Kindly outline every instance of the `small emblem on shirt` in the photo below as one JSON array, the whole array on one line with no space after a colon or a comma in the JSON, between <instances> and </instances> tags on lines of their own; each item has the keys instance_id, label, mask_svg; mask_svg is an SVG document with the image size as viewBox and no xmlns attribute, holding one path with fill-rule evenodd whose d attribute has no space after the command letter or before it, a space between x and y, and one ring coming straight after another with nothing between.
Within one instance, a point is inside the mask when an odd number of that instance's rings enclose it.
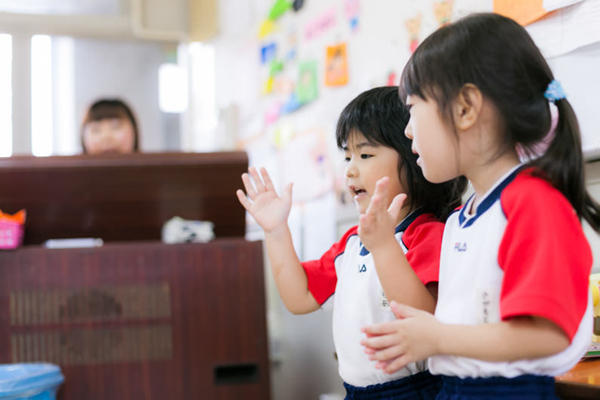
<instances>
[{"instance_id":1,"label":"small emblem on shirt","mask_svg":"<svg viewBox=\"0 0 600 400\"><path fill-rule=\"evenodd\" d=\"M484 324L489 322L491 300L489 292L483 290L482 295L482 315Z\"/></svg>"},{"instance_id":2,"label":"small emblem on shirt","mask_svg":"<svg viewBox=\"0 0 600 400\"><path fill-rule=\"evenodd\" d=\"M500 321L499 306L499 290L496 288L488 287L486 288L479 288L475 291L477 298L477 315L478 313L477 319L478 323L492 323Z\"/></svg>"},{"instance_id":3,"label":"small emblem on shirt","mask_svg":"<svg viewBox=\"0 0 600 400\"><path fill-rule=\"evenodd\" d=\"M364 264L359 264L358 268L358 272L361 273L366 272L367 270L366 265Z\"/></svg>"},{"instance_id":4,"label":"small emblem on shirt","mask_svg":"<svg viewBox=\"0 0 600 400\"><path fill-rule=\"evenodd\" d=\"M465 242L455 242L454 249L455 251L462 252L466 252L467 248L467 243Z\"/></svg>"}]
</instances>

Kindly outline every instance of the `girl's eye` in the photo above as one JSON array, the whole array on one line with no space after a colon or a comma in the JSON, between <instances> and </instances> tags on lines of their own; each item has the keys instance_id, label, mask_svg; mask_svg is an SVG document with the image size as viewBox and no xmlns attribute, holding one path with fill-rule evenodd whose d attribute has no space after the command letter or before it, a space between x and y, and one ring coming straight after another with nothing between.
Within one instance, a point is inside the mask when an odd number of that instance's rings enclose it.
<instances>
[{"instance_id":1,"label":"girl's eye","mask_svg":"<svg viewBox=\"0 0 600 400\"><path fill-rule=\"evenodd\" d=\"M350 162L350 157L348 156L347 155L344 159L345 162Z\"/></svg>"},{"instance_id":2,"label":"girl's eye","mask_svg":"<svg viewBox=\"0 0 600 400\"><path fill-rule=\"evenodd\" d=\"M361 154L361 159L367 159L373 156L370 154Z\"/></svg>"}]
</instances>

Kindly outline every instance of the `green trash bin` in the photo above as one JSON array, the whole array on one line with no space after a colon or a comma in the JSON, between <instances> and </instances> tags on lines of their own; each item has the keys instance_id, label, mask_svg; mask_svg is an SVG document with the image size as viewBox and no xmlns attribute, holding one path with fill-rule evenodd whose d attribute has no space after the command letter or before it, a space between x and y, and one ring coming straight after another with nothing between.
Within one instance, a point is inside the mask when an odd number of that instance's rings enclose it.
<instances>
[{"instance_id":1,"label":"green trash bin","mask_svg":"<svg viewBox=\"0 0 600 400\"><path fill-rule=\"evenodd\" d=\"M19 364L0 364L0 400L55 400L58 388L64 379L60 369L57 365L46 363L21 363Z\"/></svg>"}]
</instances>

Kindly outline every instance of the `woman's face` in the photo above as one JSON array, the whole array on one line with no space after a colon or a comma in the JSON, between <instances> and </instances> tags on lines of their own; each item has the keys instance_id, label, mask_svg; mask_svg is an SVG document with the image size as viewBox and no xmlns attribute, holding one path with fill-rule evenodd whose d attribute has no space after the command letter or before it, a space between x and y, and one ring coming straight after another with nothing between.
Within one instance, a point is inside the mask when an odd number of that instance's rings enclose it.
<instances>
[{"instance_id":1,"label":"woman's face","mask_svg":"<svg viewBox=\"0 0 600 400\"><path fill-rule=\"evenodd\" d=\"M134 151L135 137L134 127L128 118L106 118L96 121L88 122L85 126L83 132L83 144L87 154L93 154L118 153L121 154L130 153Z\"/></svg>"}]
</instances>

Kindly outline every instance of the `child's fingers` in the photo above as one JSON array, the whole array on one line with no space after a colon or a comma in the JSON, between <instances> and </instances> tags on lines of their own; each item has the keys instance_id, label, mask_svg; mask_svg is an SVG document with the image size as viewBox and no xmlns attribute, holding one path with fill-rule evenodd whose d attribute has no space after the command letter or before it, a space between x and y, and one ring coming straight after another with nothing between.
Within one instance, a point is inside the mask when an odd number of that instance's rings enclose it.
<instances>
[{"instance_id":1,"label":"child's fingers","mask_svg":"<svg viewBox=\"0 0 600 400\"><path fill-rule=\"evenodd\" d=\"M390 205L388 209L388 212L395 221L398 217L403 204L407 196L405 196L407 195L402 193L395 196Z\"/></svg>"},{"instance_id":2,"label":"child's fingers","mask_svg":"<svg viewBox=\"0 0 600 400\"><path fill-rule=\"evenodd\" d=\"M384 198L388 195L389 189L389 177L385 176L381 178L376 182L375 187L374 196L378 195L383 197Z\"/></svg>"},{"instance_id":3,"label":"child's fingers","mask_svg":"<svg viewBox=\"0 0 600 400\"><path fill-rule=\"evenodd\" d=\"M374 224L374 216L369 214L363 214L359 216L359 236L366 231L367 232L369 231Z\"/></svg>"},{"instance_id":4,"label":"child's fingers","mask_svg":"<svg viewBox=\"0 0 600 400\"><path fill-rule=\"evenodd\" d=\"M291 203L293 187L293 183L289 183L285 189L283 193L282 198L285 202L286 204L290 204Z\"/></svg>"},{"instance_id":5,"label":"child's fingers","mask_svg":"<svg viewBox=\"0 0 600 400\"><path fill-rule=\"evenodd\" d=\"M256 195L256 191L248 173L243 173L242 176L242 181L243 181L247 197L251 199L253 201Z\"/></svg>"},{"instance_id":6,"label":"child's fingers","mask_svg":"<svg viewBox=\"0 0 600 400\"><path fill-rule=\"evenodd\" d=\"M385 349L396 344L398 340L394 336L390 335L380 335L382 336L377 336L364 339L359 342L365 347L377 350Z\"/></svg>"},{"instance_id":7,"label":"child's fingers","mask_svg":"<svg viewBox=\"0 0 600 400\"><path fill-rule=\"evenodd\" d=\"M380 213L386 211L384 201L387 197L389 189L389 177L384 177L379 179L376 183L374 192L372 196L368 208L367 206L366 214L373 214Z\"/></svg>"},{"instance_id":8,"label":"child's fingers","mask_svg":"<svg viewBox=\"0 0 600 400\"><path fill-rule=\"evenodd\" d=\"M241 189L238 189L236 192L237 197L240 202L245 209L248 210L249 210L251 206L251 202L248 199L244 193Z\"/></svg>"},{"instance_id":9,"label":"child's fingers","mask_svg":"<svg viewBox=\"0 0 600 400\"><path fill-rule=\"evenodd\" d=\"M386 364L383 369L386 373L391 374L392 374L398 371L403 368L408 364L411 362L411 361L408 355L405 354L387 363Z\"/></svg>"},{"instance_id":10,"label":"child's fingers","mask_svg":"<svg viewBox=\"0 0 600 400\"><path fill-rule=\"evenodd\" d=\"M376 351L369 355L369 359L372 361L386 362L397 359L399 357L403 356L405 352L403 347L400 345L394 345L384 349Z\"/></svg>"},{"instance_id":11,"label":"child's fingers","mask_svg":"<svg viewBox=\"0 0 600 400\"><path fill-rule=\"evenodd\" d=\"M250 175L251 175L257 191L257 193L260 193L265 191L265 187L261 178L258 173L258 172L255 167L250 167L249 170Z\"/></svg>"},{"instance_id":12,"label":"child's fingers","mask_svg":"<svg viewBox=\"0 0 600 400\"><path fill-rule=\"evenodd\" d=\"M394 324L389 322L384 323L376 324L363 327L361 331L368 336L378 336L392 333L396 331Z\"/></svg>"},{"instance_id":13,"label":"child's fingers","mask_svg":"<svg viewBox=\"0 0 600 400\"><path fill-rule=\"evenodd\" d=\"M271 191L275 191L274 186L270 177L266 169L267 168L261 167L260 171L265 185L266 190Z\"/></svg>"},{"instance_id":14,"label":"child's fingers","mask_svg":"<svg viewBox=\"0 0 600 400\"><path fill-rule=\"evenodd\" d=\"M366 212L365 210L365 215L375 218L377 214L380 214L385 211L384 199L381 195L377 194L376 194L371 197L371 198L368 206Z\"/></svg>"}]
</instances>

